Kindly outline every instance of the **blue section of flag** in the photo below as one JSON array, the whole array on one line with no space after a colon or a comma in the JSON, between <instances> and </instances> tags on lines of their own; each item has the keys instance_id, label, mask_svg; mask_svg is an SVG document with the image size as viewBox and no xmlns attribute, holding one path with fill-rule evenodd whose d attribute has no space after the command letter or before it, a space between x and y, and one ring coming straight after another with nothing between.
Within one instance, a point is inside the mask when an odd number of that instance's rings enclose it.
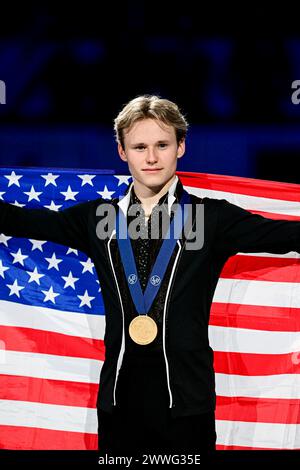
<instances>
[{"instance_id":1,"label":"blue section of flag","mask_svg":"<svg viewBox=\"0 0 300 470\"><path fill-rule=\"evenodd\" d=\"M105 314L101 291L101 287L91 260L83 253L58 244L46 241L42 243L22 238L9 237L2 234L0 238L0 299L35 306L51 308L58 310L91 314ZM28 208L47 207L53 210L62 210L78 203L99 198L110 199L122 195L131 181L130 177L119 177L108 172L87 170L66 170L43 168L26 169L18 168L0 168L0 199L11 204L23 205Z\"/></svg>"}]
</instances>

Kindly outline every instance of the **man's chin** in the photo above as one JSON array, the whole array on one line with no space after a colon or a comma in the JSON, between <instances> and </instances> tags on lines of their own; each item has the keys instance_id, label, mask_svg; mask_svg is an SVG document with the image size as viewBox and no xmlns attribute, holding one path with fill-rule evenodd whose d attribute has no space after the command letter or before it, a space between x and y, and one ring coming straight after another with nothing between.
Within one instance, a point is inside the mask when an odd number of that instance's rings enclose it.
<instances>
[{"instance_id":1,"label":"man's chin","mask_svg":"<svg viewBox=\"0 0 300 470\"><path fill-rule=\"evenodd\" d=\"M151 175L147 175L146 179L144 176L142 179L144 185L150 188L160 188L164 186L167 182L168 180L164 177L162 177L162 175L155 174Z\"/></svg>"},{"instance_id":2,"label":"man's chin","mask_svg":"<svg viewBox=\"0 0 300 470\"><path fill-rule=\"evenodd\" d=\"M173 177L174 175L170 176L159 172L151 175L144 175L144 173L140 175L138 175L138 178L134 177L134 181L135 180L141 185L150 189L155 192L159 192Z\"/></svg>"}]
</instances>

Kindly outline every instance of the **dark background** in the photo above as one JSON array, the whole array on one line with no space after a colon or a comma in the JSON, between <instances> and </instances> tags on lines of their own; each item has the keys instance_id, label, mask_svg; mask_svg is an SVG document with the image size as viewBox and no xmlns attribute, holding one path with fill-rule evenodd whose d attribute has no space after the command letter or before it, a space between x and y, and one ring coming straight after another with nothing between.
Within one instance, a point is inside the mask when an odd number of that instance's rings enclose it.
<instances>
[{"instance_id":1,"label":"dark background","mask_svg":"<svg viewBox=\"0 0 300 470\"><path fill-rule=\"evenodd\" d=\"M190 124L186 156L178 162L178 169L182 170L244 176L300 183L299 163L300 153L300 106L292 103L292 82L300 79L300 16L294 5L253 5L246 1L234 6L185 1L181 3L157 1L146 2L130 0L121 2L35 3L19 4L15 2L0 6L0 79L6 82L6 104L0 105L0 166L37 166L108 169L115 169L117 173L128 174L127 166L119 159L113 133L113 120L125 102L140 94L153 93L177 102Z\"/></svg>"}]
</instances>

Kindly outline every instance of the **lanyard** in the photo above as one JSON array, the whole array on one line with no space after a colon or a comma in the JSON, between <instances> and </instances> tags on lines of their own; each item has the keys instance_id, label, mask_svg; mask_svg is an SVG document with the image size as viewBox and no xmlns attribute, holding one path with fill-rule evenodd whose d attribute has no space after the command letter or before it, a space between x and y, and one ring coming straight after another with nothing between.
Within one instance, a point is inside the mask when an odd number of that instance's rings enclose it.
<instances>
[{"instance_id":1,"label":"lanyard","mask_svg":"<svg viewBox=\"0 0 300 470\"><path fill-rule=\"evenodd\" d=\"M138 274L134 256L130 239L128 232L126 218L120 209L116 219L116 236L123 265L132 299L135 305L137 312L141 315L147 315L158 292L176 243L181 233L188 216L188 211L183 209L185 205L191 201L188 193L184 191L171 223L169 226L166 236L162 244L153 267L149 276L146 288L143 294ZM121 227L122 233L126 234L125 238L119 237Z\"/></svg>"}]
</instances>

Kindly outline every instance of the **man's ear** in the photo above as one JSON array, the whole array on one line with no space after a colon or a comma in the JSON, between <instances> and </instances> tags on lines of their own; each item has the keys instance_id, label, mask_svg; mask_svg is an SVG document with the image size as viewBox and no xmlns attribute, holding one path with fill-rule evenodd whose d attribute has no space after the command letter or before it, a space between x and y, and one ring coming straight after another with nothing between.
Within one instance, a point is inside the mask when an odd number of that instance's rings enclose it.
<instances>
[{"instance_id":1,"label":"man's ear","mask_svg":"<svg viewBox=\"0 0 300 470\"><path fill-rule=\"evenodd\" d=\"M178 145L177 154L177 158L181 158L184 155L185 151L185 140L184 138L182 139L181 140Z\"/></svg>"},{"instance_id":2,"label":"man's ear","mask_svg":"<svg viewBox=\"0 0 300 470\"><path fill-rule=\"evenodd\" d=\"M118 152L120 157L123 161L127 162L127 158L124 150L121 144L119 142L118 145Z\"/></svg>"}]
</instances>

